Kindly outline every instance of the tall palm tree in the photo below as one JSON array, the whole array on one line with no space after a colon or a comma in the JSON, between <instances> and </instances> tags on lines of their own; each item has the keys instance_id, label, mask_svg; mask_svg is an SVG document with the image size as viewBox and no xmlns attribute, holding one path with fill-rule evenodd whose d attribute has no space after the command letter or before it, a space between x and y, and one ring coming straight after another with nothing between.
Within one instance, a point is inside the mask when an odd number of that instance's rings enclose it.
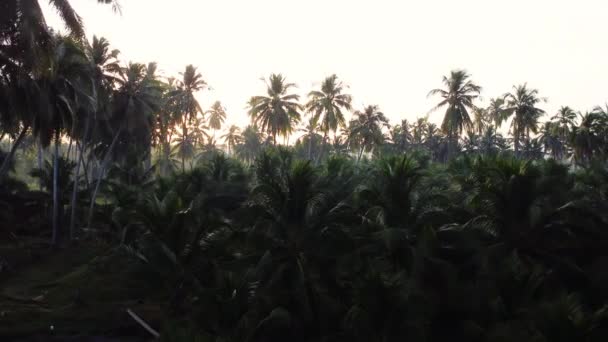
<instances>
[{"instance_id":1,"label":"tall palm tree","mask_svg":"<svg viewBox=\"0 0 608 342\"><path fill-rule=\"evenodd\" d=\"M549 154L553 159L559 160L564 158L567 154L567 150L566 146L565 141L562 137L560 131L559 123L550 121L545 123L540 132L539 140L544 148L545 152Z\"/></svg>"},{"instance_id":2,"label":"tall palm tree","mask_svg":"<svg viewBox=\"0 0 608 342\"><path fill-rule=\"evenodd\" d=\"M413 141L413 136L410 130L410 125L407 119L403 119L400 124L393 127L391 131L391 139L396 148L400 152L405 152L410 145Z\"/></svg>"},{"instance_id":3,"label":"tall palm tree","mask_svg":"<svg viewBox=\"0 0 608 342\"><path fill-rule=\"evenodd\" d=\"M444 133L446 134L451 145L457 144L458 138L462 133L465 128L469 128L472 124L468 111L474 108L474 100L478 98L482 88L470 80L470 75L464 70L453 70L449 77L443 76L443 82L446 89L434 89L429 92L428 96L440 95L442 99L432 110L436 110L443 107L447 107L441 128ZM450 151L447 155L451 156Z\"/></svg>"},{"instance_id":4,"label":"tall palm tree","mask_svg":"<svg viewBox=\"0 0 608 342\"><path fill-rule=\"evenodd\" d=\"M577 116L576 112L571 108L567 106L562 106L558 111L551 119L552 121L556 123L557 132L560 138L565 142L569 136L574 125L576 120Z\"/></svg>"},{"instance_id":5,"label":"tall palm tree","mask_svg":"<svg viewBox=\"0 0 608 342\"><path fill-rule=\"evenodd\" d=\"M95 105L92 68L83 48L78 42L72 39L60 37L54 37L53 41L54 49L51 59L50 67L36 80L40 94L40 110L34 119L33 128L33 133L45 148L54 140L53 172L53 229L52 240L53 246L58 242L60 219L62 206L61 191L59 187L59 149L61 142L61 135L69 129L72 136L78 119L79 108L84 108L86 112L95 111Z\"/></svg>"},{"instance_id":6,"label":"tall palm tree","mask_svg":"<svg viewBox=\"0 0 608 342\"><path fill-rule=\"evenodd\" d=\"M492 98L489 105L486 109L488 117L492 120L494 124L497 129L501 126L503 122L507 120L509 115L505 108L505 99L500 97L498 98Z\"/></svg>"},{"instance_id":7,"label":"tall palm tree","mask_svg":"<svg viewBox=\"0 0 608 342\"><path fill-rule=\"evenodd\" d=\"M243 138L240 133L240 129L237 125L232 125L228 130L228 132L221 137L225 142L228 148L228 152L230 155L232 150L233 151L235 146L239 144L242 140Z\"/></svg>"},{"instance_id":8,"label":"tall palm tree","mask_svg":"<svg viewBox=\"0 0 608 342\"><path fill-rule=\"evenodd\" d=\"M575 161L580 164L588 164L596 153L601 152L604 148L602 143L603 141L601 134L605 127L606 123L604 118L601 113L595 111L583 114L579 113L581 121L579 125L572 128L571 143L574 155L573 156Z\"/></svg>"},{"instance_id":9,"label":"tall palm tree","mask_svg":"<svg viewBox=\"0 0 608 342\"><path fill-rule=\"evenodd\" d=\"M302 143L307 143L308 149L307 156L309 160L313 160L312 155L313 148L313 144L318 144L316 143L320 141L321 146L325 145L326 142L325 139L320 139L320 137L317 133L320 129L321 125L318 122L313 115L309 120L308 124L304 128L298 129L305 134L301 138ZM319 139L316 138L319 137Z\"/></svg>"},{"instance_id":10,"label":"tall palm tree","mask_svg":"<svg viewBox=\"0 0 608 342\"><path fill-rule=\"evenodd\" d=\"M208 120L208 127L214 130L213 136L215 140L216 131L220 129L226 118L226 112L220 101L215 101L211 108L205 113L209 115Z\"/></svg>"},{"instance_id":11,"label":"tall palm tree","mask_svg":"<svg viewBox=\"0 0 608 342\"><path fill-rule=\"evenodd\" d=\"M487 110L483 108L473 108L473 115L472 126L473 132L477 135L482 135L488 126L491 125L490 119Z\"/></svg>"},{"instance_id":12,"label":"tall palm tree","mask_svg":"<svg viewBox=\"0 0 608 342\"><path fill-rule=\"evenodd\" d=\"M120 150L127 151L129 146L150 144L152 136L152 129L154 121L153 114L158 111L161 102L162 90L152 72L153 67L137 63L130 63L127 67L121 68L116 81L118 87L113 94L112 103L112 114L106 126L108 128L100 138L98 144L105 151L97 175L96 183L92 195L88 217L88 227L91 227L94 207L100 184L110 160L116 152L115 147L120 141L125 148Z\"/></svg>"},{"instance_id":13,"label":"tall palm tree","mask_svg":"<svg viewBox=\"0 0 608 342\"><path fill-rule=\"evenodd\" d=\"M273 140L273 144L276 144L276 137L279 135L285 137L291 133L295 124L300 121L300 113L302 106L298 103L299 97L297 94L290 94L289 90L295 87L295 83L288 83L282 74L271 74L267 81L265 80L267 88L267 96L255 96L250 99L249 104L249 114L253 123L259 126L261 130L266 132Z\"/></svg>"},{"instance_id":14,"label":"tall palm tree","mask_svg":"<svg viewBox=\"0 0 608 342\"><path fill-rule=\"evenodd\" d=\"M352 99L350 95L342 93L345 87L342 82L338 81L338 77L334 74L326 78L323 82L320 90L313 90L308 95L309 100L305 107L308 112L311 113L313 120L318 123L323 134L323 139L322 150L324 146L327 136L330 131L335 134L338 128L345 126L344 110L351 110L351 105ZM322 158L323 149L318 157Z\"/></svg>"},{"instance_id":15,"label":"tall palm tree","mask_svg":"<svg viewBox=\"0 0 608 342\"><path fill-rule=\"evenodd\" d=\"M530 132L537 133L538 121L545 111L537 107L538 104L547 100L539 97L537 89L529 89L526 84L517 86L513 86L513 92L504 95L506 106L505 110L509 116L514 116L511 126L514 140L514 147L516 155L519 151L520 143L523 137L529 140Z\"/></svg>"},{"instance_id":16,"label":"tall palm tree","mask_svg":"<svg viewBox=\"0 0 608 342\"><path fill-rule=\"evenodd\" d=\"M251 163L262 150L262 143L263 137L261 133L256 125L249 125L242 131L242 140L240 144L236 145L235 150L237 156L246 162Z\"/></svg>"},{"instance_id":17,"label":"tall palm tree","mask_svg":"<svg viewBox=\"0 0 608 342\"><path fill-rule=\"evenodd\" d=\"M204 89L207 87L207 83L203 80L202 76L193 65L187 65L185 71L181 73L182 79L178 84L178 88L174 93L176 103L179 109L179 113L181 116L182 141L188 141L188 130L187 123L199 114L204 114L204 113L198 101L195 97L195 93ZM182 172L185 172L185 157L182 155Z\"/></svg>"},{"instance_id":18,"label":"tall palm tree","mask_svg":"<svg viewBox=\"0 0 608 342\"><path fill-rule=\"evenodd\" d=\"M388 120L385 116L379 109L378 105L369 105L361 111L357 110L354 114L354 118L351 122L351 126L349 139L352 139L358 142L359 148L358 160L360 160L364 151L373 151L374 148L384 142L384 134L382 130L384 128L389 128Z\"/></svg>"}]
</instances>

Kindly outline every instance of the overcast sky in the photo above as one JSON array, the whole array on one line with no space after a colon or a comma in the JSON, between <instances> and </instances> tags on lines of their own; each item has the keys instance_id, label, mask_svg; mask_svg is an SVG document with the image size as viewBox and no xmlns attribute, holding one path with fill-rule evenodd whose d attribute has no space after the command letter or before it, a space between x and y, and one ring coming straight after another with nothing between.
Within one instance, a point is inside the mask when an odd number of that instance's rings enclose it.
<instances>
[{"instance_id":1,"label":"overcast sky","mask_svg":"<svg viewBox=\"0 0 608 342\"><path fill-rule=\"evenodd\" d=\"M213 89L198 95L204 107L219 99L228 109L228 122L243 125L248 122L245 106L249 96L263 94L265 87L259 79L273 72L282 73L299 87L298 91L302 96L318 85L325 76L335 73L349 86L356 108L377 103L394 124L402 118L414 119L427 113L438 100L425 97L429 90L441 86L441 77L456 68L466 69L483 89L483 102L511 90L512 85L527 82L550 101L543 107L552 115L562 104L583 111L608 101L608 0L458 0L304 0L121 0L122 15L113 13L110 6L98 5L96 0L71 0L72 4L83 18L88 35L104 36L122 52L122 60L142 62L156 61L165 76L177 75L187 64L194 64ZM433 113L430 119L439 123L443 113ZM56 16L49 13L49 24L57 26Z\"/></svg>"}]
</instances>

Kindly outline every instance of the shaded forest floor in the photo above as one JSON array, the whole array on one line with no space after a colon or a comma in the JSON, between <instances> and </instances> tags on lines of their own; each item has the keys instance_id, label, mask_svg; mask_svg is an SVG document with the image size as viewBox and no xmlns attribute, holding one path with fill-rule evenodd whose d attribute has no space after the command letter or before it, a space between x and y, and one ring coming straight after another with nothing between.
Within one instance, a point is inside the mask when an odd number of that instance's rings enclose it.
<instances>
[{"instance_id":1,"label":"shaded forest floor","mask_svg":"<svg viewBox=\"0 0 608 342\"><path fill-rule=\"evenodd\" d=\"M123 250L114 248L97 241L83 241L53 250L47 243L35 238L0 242L0 340L5 341L114 341L113 336L121 341L144 341L148 335L125 311L129 308L155 327L161 322L163 299L158 295L160 286L146 281L141 264Z\"/></svg>"}]
</instances>

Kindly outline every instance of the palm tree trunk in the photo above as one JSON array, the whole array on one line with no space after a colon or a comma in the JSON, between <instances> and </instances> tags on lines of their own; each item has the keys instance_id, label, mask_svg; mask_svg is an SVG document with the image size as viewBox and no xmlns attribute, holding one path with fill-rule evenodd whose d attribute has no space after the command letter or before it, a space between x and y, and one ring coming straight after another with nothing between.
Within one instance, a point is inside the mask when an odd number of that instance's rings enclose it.
<instances>
[{"instance_id":1,"label":"palm tree trunk","mask_svg":"<svg viewBox=\"0 0 608 342\"><path fill-rule=\"evenodd\" d=\"M5 158L0 168L0 184L8 172L10 163L14 157L17 149L22 142L29 128L29 125L25 125L17 138L14 142L9 153Z\"/></svg>"},{"instance_id":2,"label":"palm tree trunk","mask_svg":"<svg viewBox=\"0 0 608 342\"><path fill-rule=\"evenodd\" d=\"M118 140L118 138L123 128L122 125L118 130L113 139L109 147L99 168L95 187L92 196L88 216L87 225L90 229L92 222L93 214L96 198L98 194L100 184L106 169L107 165L109 162L112 151Z\"/></svg>"},{"instance_id":3,"label":"palm tree trunk","mask_svg":"<svg viewBox=\"0 0 608 342\"><path fill-rule=\"evenodd\" d=\"M59 184L58 180L59 176L59 154L60 136L58 128L55 133L54 159L53 164L53 201L52 224L52 239L51 244L56 247L59 237L59 223L60 207Z\"/></svg>"},{"instance_id":4,"label":"palm tree trunk","mask_svg":"<svg viewBox=\"0 0 608 342\"><path fill-rule=\"evenodd\" d=\"M309 135L308 157L309 160L312 160L312 139L313 137Z\"/></svg>"},{"instance_id":5,"label":"palm tree trunk","mask_svg":"<svg viewBox=\"0 0 608 342\"><path fill-rule=\"evenodd\" d=\"M43 150L42 145L39 141L38 143L37 163L39 171L40 170L42 170L43 164ZM43 191L43 188L44 186L42 178L39 181L39 187L40 191Z\"/></svg>"},{"instance_id":6,"label":"palm tree trunk","mask_svg":"<svg viewBox=\"0 0 608 342\"><path fill-rule=\"evenodd\" d=\"M78 193L78 181L80 170L81 164L80 160L82 157L83 149L77 149L80 151L75 151L79 154L76 158L76 168L74 174L73 186L71 202L70 222L69 229L70 240L73 240L74 236L74 231L76 220L76 212ZM87 140L90 122L90 118L88 116L85 125L85 130L82 143L85 145Z\"/></svg>"},{"instance_id":7,"label":"palm tree trunk","mask_svg":"<svg viewBox=\"0 0 608 342\"><path fill-rule=\"evenodd\" d=\"M318 164L323 156L325 152L325 142L327 138L327 133L325 130L322 141L321 142L321 149L319 153L319 154L316 159L316 163L314 164Z\"/></svg>"}]
</instances>

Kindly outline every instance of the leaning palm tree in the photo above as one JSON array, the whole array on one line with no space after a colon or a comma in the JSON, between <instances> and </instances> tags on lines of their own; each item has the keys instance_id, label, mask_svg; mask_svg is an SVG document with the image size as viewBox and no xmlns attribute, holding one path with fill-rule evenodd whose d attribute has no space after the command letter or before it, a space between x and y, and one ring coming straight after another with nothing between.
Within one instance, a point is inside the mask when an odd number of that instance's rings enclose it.
<instances>
[{"instance_id":1,"label":"leaning palm tree","mask_svg":"<svg viewBox=\"0 0 608 342\"><path fill-rule=\"evenodd\" d=\"M221 129L222 125L226 118L226 112L220 101L215 101L211 108L205 113L209 115L208 122L208 127L214 130L213 138L215 139L215 135L217 130Z\"/></svg>"},{"instance_id":2,"label":"leaning palm tree","mask_svg":"<svg viewBox=\"0 0 608 342\"><path fill-rule=\"evenodd\" d=\"M234 147L239 144L242 140L243 139L240 133L240 129L237 125L232 125L228 130L228 132L221 137L225 142L228 148L228 153L231 154L231 151L234 150Z\"/></svg>"},{"instance_id":3,"label":"leaning palm tree","mask_svg":"<svg viewBox=\"0 0 608 342\"><path fill-rule=\"evenodd\" d=\"M342 82L338 81L338 77L334 74L326 78L321 85L321 89L312 91L308 94L309 100L305 107L308 112L312 114L313 121L319 123L321 131L323 132L322 148L323 150L327 136L330 131L335 133L339 127L344 127L345 123L343 110L351 110L352 97L348 94L343 94L344 86ZM322 150L319 159L323 153Z\"/></svg>"},{"instance_id":4,"label":"leaning palm tree","mask_svg":"<svg viewBox=\"0 0 608 342\"><path fill-rule=\"evenodd\" d=\"M468 111L475 108L473 101L478 98L482 88L470 80L470 75L464 70L456 70L451 72L449 77L443 76L443 82L446 89L434 89L429 92L428 96L440 95L442 99L432 110L436 110L447 106L441 128L447 136L450 143L450 150L457 143L459 134L460 136L465 128L469 128L472 124ZM451 156L450 151L447 156Z\"/></svg>"},{"instance_id":5,"label":"leaning palm tree","mask_svg":"<svg viewBox=\"0 0 608 342\"><path fill-rule=\"evenodd\" d=\"M538 121L545 111L537 107L538 104L547 100L539 97L537 89L529 89L526 84L513 87L514 92L505 94L504 97L507 104L505 110L509 116L515 115L511 124L515 153L518 154L521 140L525 137L529 141L530 132L536 133L538 125Z\"/></svg>"},{"instance_id":6,"label":"leaning palm tree","mask_svg":"<svg viewBox=\"0 0 608 342\"><path fill-rule=\"evenodd\" d=\"M257 125L271 137L274 145L278 135L286 137L293 131L294 125L300 121L300 113L303 107L298 103L299 97L297 94L289 94L290 89L295 87L295 83L288 83L282 74L271 74L268 80L266 80L267 92L267 96L255 96L250 99L249 104L249 114L253 123Z\"/></svg>"},{"instance_id":7,"label":"leaning palm tree","mask_svg":"<svg viewBox=\"0 0 608 342\"><path fill-rule=\"evenodd\" d=\"M137 63L130 63L127 67L121 69L117 79L118 87L112 97L112 113L107 125L109 130L99 137L98 146L105 150L97 175L96 183L92 195L88 216L88 227L91 227L95 202L101 181L111 159L116 153L115 148L121 139L125 149L135 144L149 144L152 136L153 115L159 108L162 93L156 80L151 77L149 70L145 65Z\"/></svg>"}]
</instances>

